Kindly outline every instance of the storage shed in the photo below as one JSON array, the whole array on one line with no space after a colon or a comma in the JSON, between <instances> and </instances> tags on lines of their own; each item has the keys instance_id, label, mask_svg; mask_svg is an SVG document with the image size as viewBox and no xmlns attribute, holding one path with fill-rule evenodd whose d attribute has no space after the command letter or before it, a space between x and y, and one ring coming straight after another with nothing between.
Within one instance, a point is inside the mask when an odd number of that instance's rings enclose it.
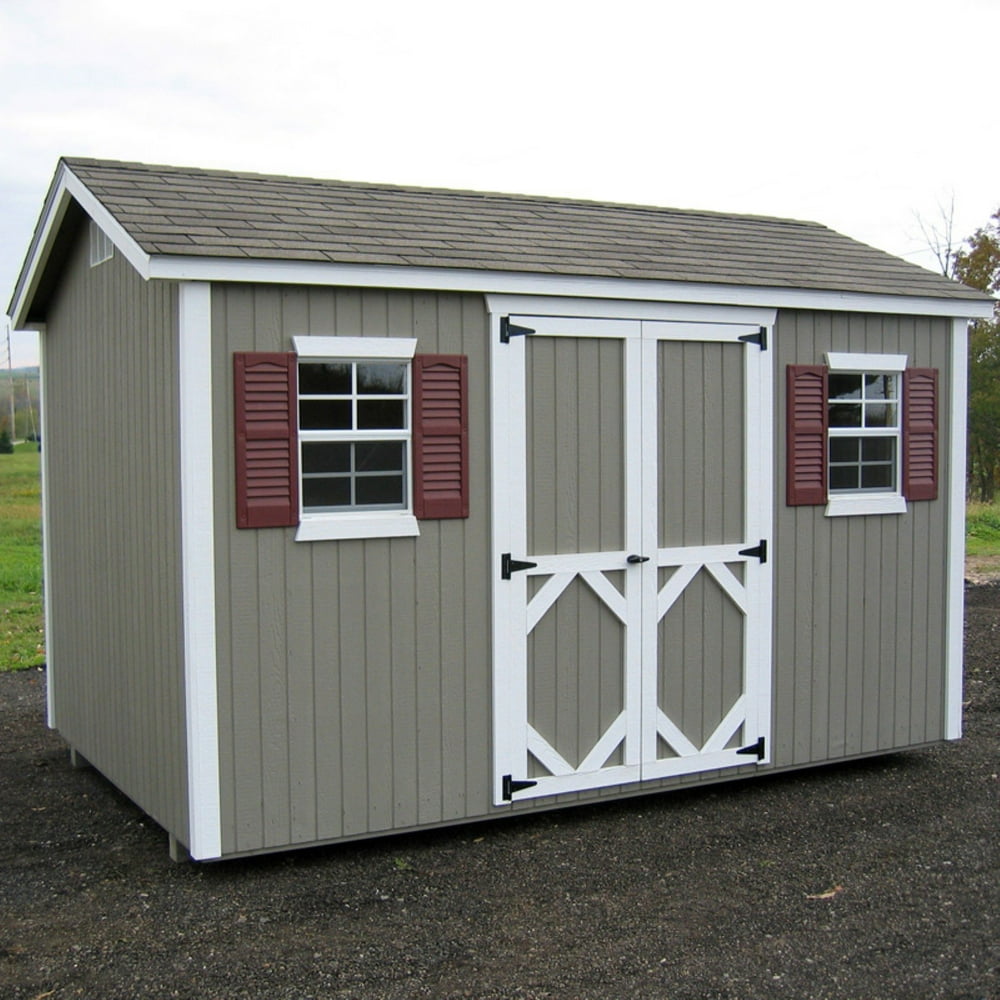
<instances>
[{"instance_id":1,"label":"storage shed","mask_svg":"<svg viewBox=\"0 0 1000 1000\"><path fill-rule=\"evenodd\" d=\"M41 330L44 412L43 473L49 720L71 746L167 830L173 854L211 860L426 828L838 761L958 738L961 730L966 331L969 319L993 315L986 296L813 223L692 211L67 159L60 161L9 309L14 327Z\"/></svg>"}]
</instances>

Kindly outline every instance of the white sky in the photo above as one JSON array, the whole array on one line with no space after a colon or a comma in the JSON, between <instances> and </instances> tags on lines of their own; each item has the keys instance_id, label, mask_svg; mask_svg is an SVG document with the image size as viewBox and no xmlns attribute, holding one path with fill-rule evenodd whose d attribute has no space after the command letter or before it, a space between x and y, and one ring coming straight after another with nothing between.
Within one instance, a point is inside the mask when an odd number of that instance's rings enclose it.
<instances>
[{"instance_id":1,"label":"white sky","mask_svg":"<svg viewBox=\"0 0 1000 1000\"><path fill-rule=\"evenodd\" d=\"M542 194L815 219L856 238L933 268L917 217L934 226L953 198L955 238L966 238L1000 206L1000 157L994 43L1000 35L1000 0L840 0L834 3L730 0L619 0L599 5L580 0L507 0L503 3L443 0L313 0L196 0L0 0L0 296L5 309L58 158L61 154L337 178ZM14 365L36 363L34 337L14 333Z\"/></svg>"}]
</instances>

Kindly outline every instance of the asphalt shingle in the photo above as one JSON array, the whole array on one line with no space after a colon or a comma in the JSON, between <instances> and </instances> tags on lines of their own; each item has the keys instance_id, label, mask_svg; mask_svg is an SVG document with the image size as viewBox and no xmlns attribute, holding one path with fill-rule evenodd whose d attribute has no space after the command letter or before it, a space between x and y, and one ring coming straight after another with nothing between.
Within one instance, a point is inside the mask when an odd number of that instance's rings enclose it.
<instances>
[{"instance_id":1,"label":"asphalt shingle","mask_svg":"<svg viewBox=\"0 0 1000 1000\"><path fill-rule=\"evenodd\" d=\"M146 253L168 256L319 261L346 264L375 264L693 282L982 300L982 294L918 266L851 239L817 223L774 218L503 194L425 189L71 158L63 161Z\"/></svg>"}]
</instances>

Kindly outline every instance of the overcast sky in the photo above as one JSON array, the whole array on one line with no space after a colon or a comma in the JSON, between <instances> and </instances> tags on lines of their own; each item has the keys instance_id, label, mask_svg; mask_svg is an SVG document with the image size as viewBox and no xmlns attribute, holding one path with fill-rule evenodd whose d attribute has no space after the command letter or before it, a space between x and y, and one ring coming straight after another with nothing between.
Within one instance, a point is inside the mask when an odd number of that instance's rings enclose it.
<instances>
[{"instance_id":1,"label":"overcast sky","mask_svg":"<svg viewBox=\"0 0 1000 1000\"><path fill-rule=\"evenodd\" d=\"M955 237L967 237L1000 206L1000 141L994 45L1000 34L1000 0L840 0L835 4L765 0L565 2L464 2L184 0L156 4L133 0L0 0L0 293L6 306L60 154L337 178L552 195L782 216L820 221L855 238L932 267L918 218L933 227L954 199ZM15 365L35 363L34 338L15 333Z\"/></svg>"}]
</instances>

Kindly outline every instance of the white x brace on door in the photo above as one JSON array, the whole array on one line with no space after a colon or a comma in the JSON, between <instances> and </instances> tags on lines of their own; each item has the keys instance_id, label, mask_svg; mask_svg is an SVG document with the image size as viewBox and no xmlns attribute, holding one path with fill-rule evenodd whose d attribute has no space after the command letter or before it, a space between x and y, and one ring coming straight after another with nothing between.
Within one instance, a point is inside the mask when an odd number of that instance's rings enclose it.
<instances>
[{"instance_id":1,"label":"white x brace on door","mask_svg":"<svg viewBox=\"0 0 1000 1000\"><path fill-rule=\"evenodd\" d=\"M763 762L769 760L771 576L766 547L771 530L771 372L764 325L742 321L676 321L511 314L494 316L492 361L494 621L494 802L505 802Z\"/></svg>"}]
</instances>

